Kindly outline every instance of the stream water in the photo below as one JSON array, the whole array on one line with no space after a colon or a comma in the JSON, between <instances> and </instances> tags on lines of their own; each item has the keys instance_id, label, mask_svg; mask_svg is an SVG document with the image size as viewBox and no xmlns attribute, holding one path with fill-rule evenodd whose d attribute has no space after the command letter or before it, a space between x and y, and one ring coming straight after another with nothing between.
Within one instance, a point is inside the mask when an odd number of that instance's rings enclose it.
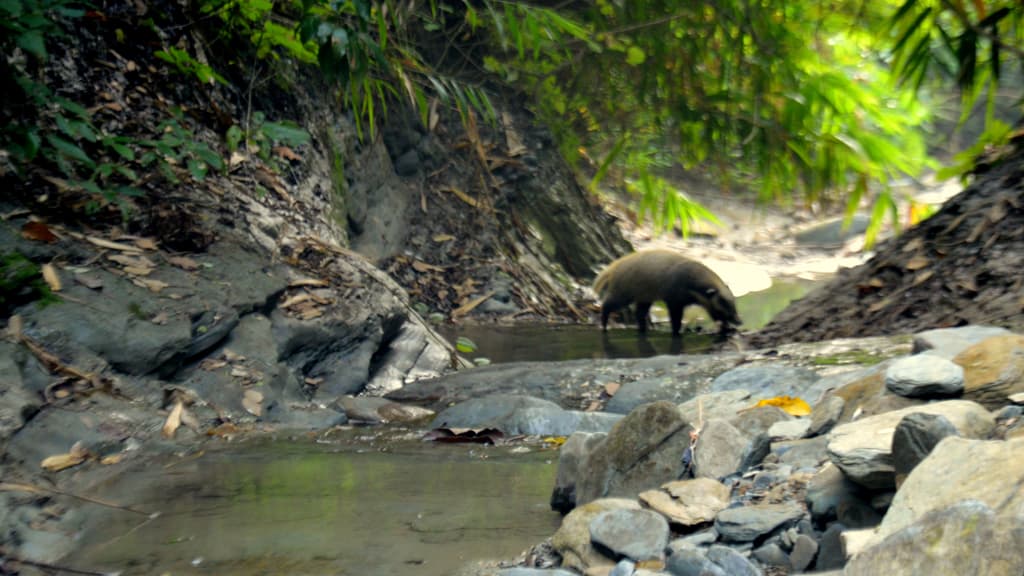
<instances>
[{"instance_id":1,"label":"stream water","mask_svg":"<svg viewBox=\"0 0 1024 576\"><path fill-rule=\"evenodd\" d=\"M535 449L437 444L418 441L419 433L377 428L345 430L324 443L300 440L242 444L127 474L98 496L159 515L151 520L128 512L114 512L81 538L77 551L62 563L82 569L136 574L215 575L314 575L438 576L452 574L473 561L512 558L554 533L561 518L547 506L556 471L557 452ZM714 342L710 334L691 334L674 342L663 328L640 340L634 328L617 329L604 336L596 326L544 326L464 326L448 332L448 337L466 336L477 342L477 356L496 362L635 356L698 351ZM761 326L790 302L810 290L808 283L776 283L772 289L740 297L737 305L746 330ZM687 322L701 323L700 312L690 309Z\"/></svg>"},{"instance_id":2,"label":"stream water","mask_svg":"<svg viewBox=\"0 0 1024 576\"><path fill-rule=\"evenodd\" d=\"M62 563L76 568L133 575L321 575L438 576L450 574L476 560L513 558L554 533L561 517L547 507L555 476L557 452L538 450L515 454L512 448L423 443L417 439L369 441L362 430L345 431L347 445L281 441L238 447L143 470L118 480L117 493L107 497L143 510L161 512L154 520L120 511L84 536L76 553ZM387 453L372 446L387 446Z\"/></svg>"}]
</instances>

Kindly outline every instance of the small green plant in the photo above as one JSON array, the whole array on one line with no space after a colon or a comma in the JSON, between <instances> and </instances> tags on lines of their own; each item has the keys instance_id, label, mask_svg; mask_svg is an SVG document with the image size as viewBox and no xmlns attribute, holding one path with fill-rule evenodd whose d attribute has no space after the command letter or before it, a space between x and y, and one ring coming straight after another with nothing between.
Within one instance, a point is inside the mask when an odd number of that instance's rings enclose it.
<instances>
[{"instance_id":1,"label":"small green plant","mask_svg":"<svg viewBox=\"0 0 1024 576\"><path fill-rule=\"evenodd\" d=\"M158 51L154 53L154 56L172 65L180 74L196 77L201 83L209 84L215 81L227 85L227 81L210 66L199 61L192 57L187 51L177 48L172 47L165 51Z\"/></svg>"},{"instance_id":2,"label":"small green plant","mask_svg":"<svg viewBox=\"0 0 1024 576\"><path fill-rule=\"evenodd\" d=\"M40 267L18 252L10 252L0 255L0 315L6 316L13 308L32 301L38 301L41 306L59 301L42 278Z\"/></svg>"},{"instance_id":3,"label":"small green plant","mask_svg":"<svg viewBox=\"0 0 1024 576\"><path fill-rule=\"evenodd\" d=\"M271 153L272 147L276 144L292 147L308 144L311 140L309 133L303 128L292 122L276 122L266 121L265 116L262 112L257 111L252 115L247 131L237 124L230 127L225 136L226 144L229 152L236 152L243 144L248 151L257 155L266 162L272 162Z\"/></svg>"},{"instance_id":4,"label":"small green plant","mask_svg":"<svg viewBox=\"0 0 1024 576\"><path fill-rule=\"evenodd\" d=\"M225 165L221 155L213 150L206 144L197 140L196 136L192 130L184 126L184 117L180 110L175 110L171 118L158 125L159 139L140 140L139 144L149 149L141 155L139 162L144 167L156 162L161 173L171 182L176 184L181 181L173 167L184 165L193 179L202 182L211 168L218 171L223 169Z\"/></svg>"}]
</instances>

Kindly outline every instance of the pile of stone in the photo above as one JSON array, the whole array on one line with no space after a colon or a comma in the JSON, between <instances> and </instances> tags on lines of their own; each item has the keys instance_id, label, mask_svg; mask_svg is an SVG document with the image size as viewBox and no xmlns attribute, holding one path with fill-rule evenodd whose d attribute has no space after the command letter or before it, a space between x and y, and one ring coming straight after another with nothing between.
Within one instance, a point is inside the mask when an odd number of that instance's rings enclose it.
<instances>
[{"instance_id":1,"label":"pile of stone","mask_svg":"<svg viewBox=\"0 0 1024 576\"><path fill-rule=\"evenodd\" d=\"M841 571L845 574L927 575L932 576L974 574L1021 576L1024 567L1024 336L993 328L969 327L921 333L914 338L914 354L851 373L803 384L802 396L814 398L812 414L798 419L773 406L752 407L762 394L781 391L757 385L766 380L765 367L741 366L716 378L708 392L681 405L662 400L638 406L606 432L576 432L562 448L551 507L568 514L548 545L552 551L543 562L501 570L503 576L542 576L546 574L716 576Z\"/></svg>"}]
</instances>

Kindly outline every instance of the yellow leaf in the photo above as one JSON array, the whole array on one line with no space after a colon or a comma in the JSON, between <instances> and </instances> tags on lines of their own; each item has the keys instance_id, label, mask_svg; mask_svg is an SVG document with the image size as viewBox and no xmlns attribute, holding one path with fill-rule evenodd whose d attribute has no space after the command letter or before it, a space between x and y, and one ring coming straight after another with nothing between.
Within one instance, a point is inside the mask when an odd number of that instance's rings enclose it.
<instances>
[{"instance_id":1,"label":"yellow leaf","mask_svg":"<svg viewBox=\"0 0 1024 576\"><path fill-rule=\"evenodd\" d=\"M262 409L261 403L263 399L263 394L257 390L245 390L242 401L243 407L250 413L257 417L261 415Z\"/></svg>"},{"instance_id":2,"label":"yellow leaf","mask_svg":"<svg viewBox=\"0 0 1024 576\"><path fill-rule=\"evenodd\" d=\"M163 426L162 431L163 436L167 438L172 438L176 430L181 424L182 413L184 409L184 405L181 401L177 401L174 406Z\"/></svg>"},{"instance_id":3,"label":"yellow leaf","mask_svg":"<svg viewBox=\"0 0 1024 576\"><path fill-rule=\"evenodd\" d=\"M97 237L87 236L86 240L94 245L104 248L122 251L123 252L137 254L141 253L141 250L135 246L117 243Z\"/></svg>"},{"instance_id":4,"label":"yellow leaf","mask_svg":"<svg viewBox=\"0 0 1024 576\"><path fill-rule=\"evenodd\" d=\"M54 266L48 263L43 265L41 268L41 272L44 280L52 292L58 292L63 288L58 274Z\"/></svg>"},{"instance_id":5,"label":"yellow leaf","mask_svg":"<svg viewBox=\"0 0 1024 576\"><path fill-rule=\"evenodd\" d=\"M432 237L433 241L437 243L441 243L453 240L456 238L449 234L439 234Z\"/></svg>"},{"instance_id":6,"label":"yellow leaf","mask_svg":"<svg viewBox=\"0 0 1024 576\"><path fill-rule=\"evenodd\" d=\"M55 472L75 466L85 461L88 455L88 451L82 446L80 442L76 442L72 447L69 453L51 456L44 459L41 463L41 467L51 472Z\"/></svg>"},{"instance_id":7,"label":"yellow leaf","mask_svg":"<svg viewBox=\"0 0 1024 576\"><path fill-rule=\"evenodd\" d=\"M558 446L562 446L566 441L568 437L562 436L550 436L542 439L543 443L552 444Z\"/></svg>"},{"instance_id":8,"label":"yellow leaf","mask_svg":"<svg viewBox=\"0 0 1024 576\"><path fill-rule=\"evenodd\" d=\"M769 406L776 406L791 415L798 416L805 416L811 414L811 407L803 400L797 397L782 396L762 400L757 403L756 407Z\"/></svg>"}]
</instances>

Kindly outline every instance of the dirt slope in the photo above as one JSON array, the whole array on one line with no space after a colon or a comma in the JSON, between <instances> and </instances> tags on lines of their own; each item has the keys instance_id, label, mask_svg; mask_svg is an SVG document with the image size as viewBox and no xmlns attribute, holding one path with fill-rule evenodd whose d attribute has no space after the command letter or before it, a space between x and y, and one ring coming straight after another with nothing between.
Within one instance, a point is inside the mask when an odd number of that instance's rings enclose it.
<instances>
[{"instance_id":1,"label":"dirt slope","mask_svg":"<svg viewBox=\"0 0 1024 576\"><path fill-rule=\"evenodd\" d=\"M931 328L973 324L991 324L1014 328L1024 327L1024 139L1018 137L1013 145L982 162L973 183L928 220L881 246L874 257L862 266L841 271L834 279L789 307L763 329L747 337L752 346L769 346L788 341L812 341L836 338L913 332Z\"/></svg>"}]
</instances>

